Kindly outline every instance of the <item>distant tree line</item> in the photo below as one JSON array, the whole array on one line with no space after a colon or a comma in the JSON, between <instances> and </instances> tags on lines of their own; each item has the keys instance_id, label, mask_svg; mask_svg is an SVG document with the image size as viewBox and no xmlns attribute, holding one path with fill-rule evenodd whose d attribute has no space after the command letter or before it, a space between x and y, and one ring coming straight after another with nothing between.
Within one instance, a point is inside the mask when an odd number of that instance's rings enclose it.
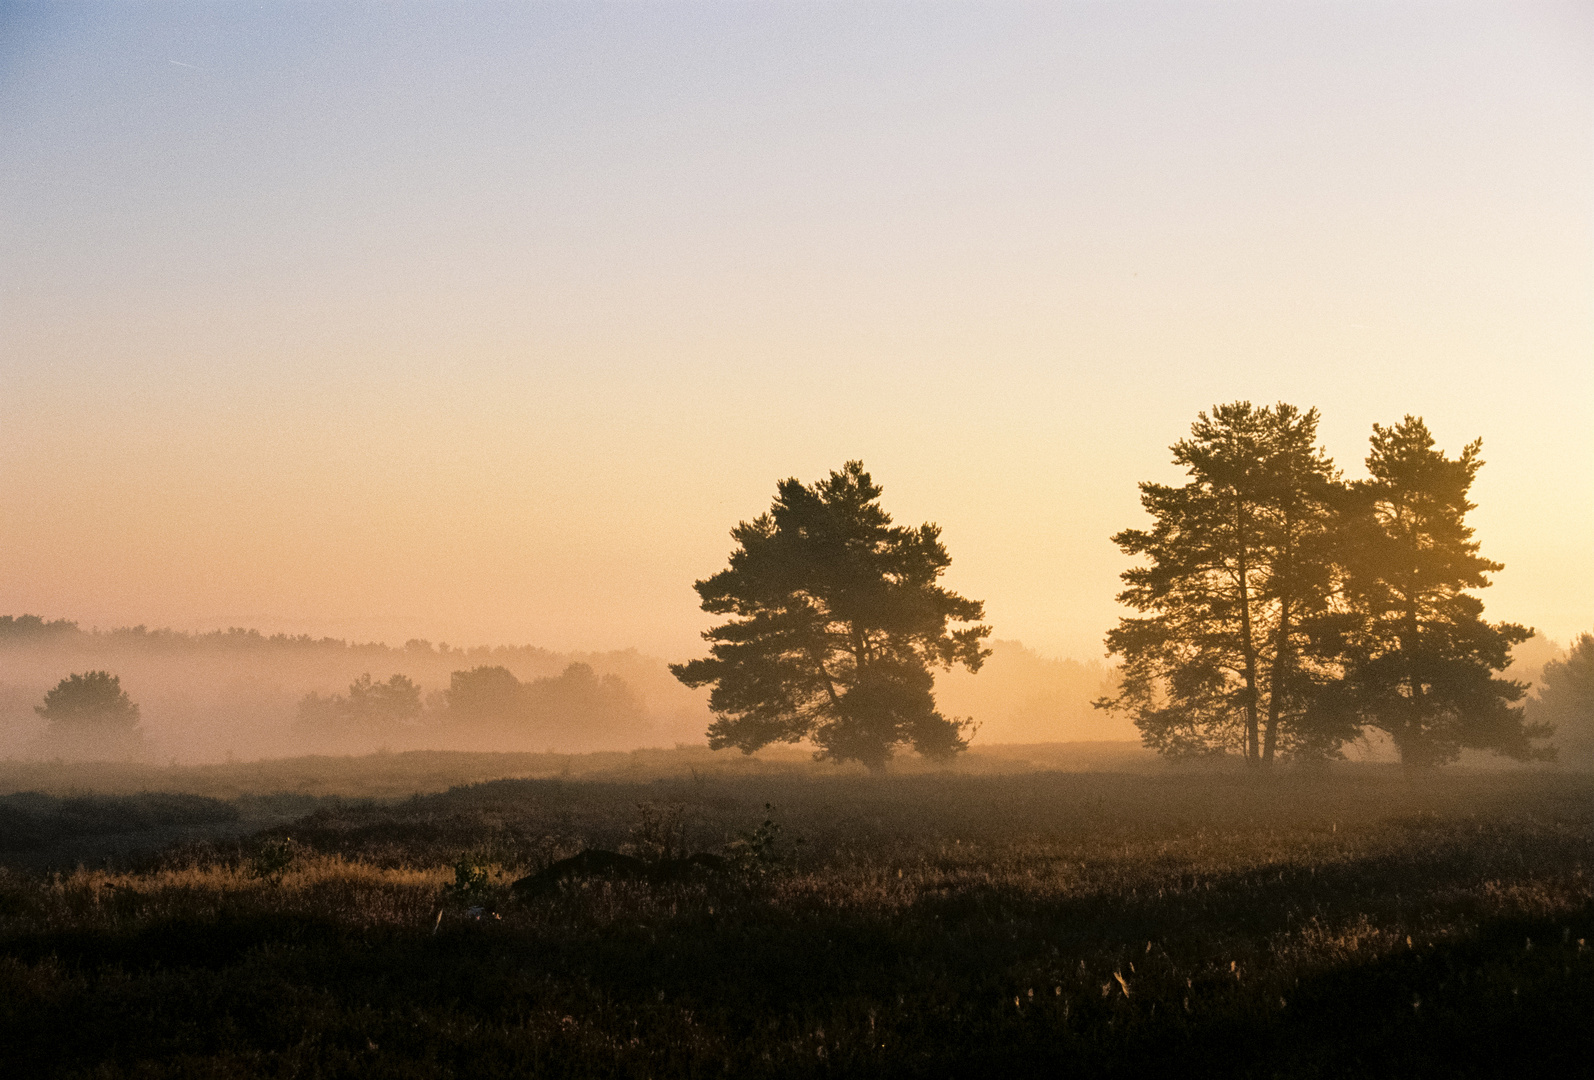
<instances>
[{"instance_id":1,"label":"distant tree line","mask_svg":"<svg viewBox=\"0 0 1594 1080\"><path fill-rule=\"evenodd\" d=\"M559 676L522 681L503 666L485 665L452 673L449 689L436 696L428 710L419 686L401 673L379 682L366 673L349 685L347 695L308 693L298 704L298 727L306 733L378 735L409 725L427 723L496 734L578 732L587 735L634 731L646 723L643 706L626 682L614 674L599 676L589 664L571 662Z\"/></svg>"},{"instance_id":2,"label":"distant tree line","mask_svg":"<svg viewBox=\"0 0 1594 1080\"><path fill-rule=\"evenodd\" d=\"M1453 761L1465 749L1491 750L1526 762L1554 756L1544 741L1559 727L1570 751L1594 756L1594 637L1581 636L1565 659L1549 664L1531 715L1523 707L1528 684L1499 677L1529 628L1484 620L1479 591L1503 565L1484 558L1466 519L1482 453L1477 439L1451 458L1417 416L1373 429L1365 479L1347 482L1316 439L1319 414L1283 403L1259 408L1244 401L1213 407L1171 451L1187 482L1139 485L1151 528L1123 530L1112 539L1139 563L1122 574L1120 601L1135 611L1106 636L1107 653L1120 659L1118 692L1096 704L1129 714L1147 745L1169 756L1238 753L1250 764L1333 758L1368 731L1385 732L1408 765ZM896 527L863 463L853 460L817 483L781 480L769 512L735 526L728 568L695 584L703 610L729 619L705 633L710 656L669 667L680 683L710 689L710 746L752 752L771 743L810 741L819 757L882 769L901 746L944 759L966 748L976 724L937 707L932 669L978 671L989 655L983 605L941 586L951 560L935 523ZM643 708L625 681L577 661L559 675L523 682L501 663L480 662L451 673L449 690L425 698L408 676L359 677L344 694L307 694L299 703L299 727L308 732L372 734L430 722L481 732L625 732L643 725ZM231 629L197 636L135 627L94 636L160 646L340 650L393 656L389 647ZM137 725L137 710L104 671L64 679L38 713L64 729L74 723L70 703L100 694L99 723ZM0 616L0 646L82 635L74 622ZM412 639L404 655L474 660L553 655L536 649L454 649Z\"/></svg>"},{"instance_id":3,"label":"distant tree line","mask_svg":"<svg viewBox=\"0 0 1594 1080\"><path fill-rule=\"evenodd\" d=\"M64 619L47 621L36 615L24 614L17 616L0 616L0 645L15 644L27 644L52 641L81 632L76 622Z\"/></svg>"},{"instance_id":4,"label":"distant tree line","mask_svg":"<svg viewBox=\"0 0 1594 1080\"><path fill-rule=\"evenodd\" d=\"M393 674L386 682L375 682L367 672L351 683L347 695L310 693L300 700L298 707L298 722L302 728L315 732L379 733L384 728L418 721L423 711L421 692L418 685L402 674Z\"/></svg>"},{"instance_id":5,"label":"distant tree line","mask_svg":"<svg viewBox=\"0 0 1594 1080\"><path fill-rule=\"evenodd\" d=\"M34 614L15 615L0 615L0 648L72 644L103 646L156 653L235 652L284 655L327 654L366 656L374 660L396 656L444 658L478 664L509 663L554 664L561 654L534 646L458 646L412 638L400 646L302 634L265 634L257 629L233 627L199 633L140 625L103 630L84 630L75 620L46 620Z\"/></svg>"},{"instance_id":6,"label":"distant tree line","mask_svg":"<svg viewBox=\"0 0 1594 1080\"><path fill-rule=\"evenodd\" d=\"M1475 595L1502 566L1483 557L1465 518L1474 507L1468 495L1482 462L1478 440L1450 458L1417 416L1373 429L1366 479L1347 483L1316 440L1318 411L1236 402L1199 415L1190 437L1173 444L1173 459L1189 477L1183 485L1141 483L1141 500L1153 523L1112 538L1140 563L1124 573L1120 600L1139 614L1122 619L1106 640L1109 653L1122 659L1121 691L1100 705L1129 712L1148 746L1176 755L1239 751L1252 764L1279 757L1330 758L1368 729L1386 732L1407 764L1430 765L1452 760L1465 748L1488 749L1521 760L1545 759L1554 752L1539 744L1551 728L1524 716L1525 683L1500 678L1512 648L1533 633L1519 624L1487 622Z\"/></svg>"}]
</instances>

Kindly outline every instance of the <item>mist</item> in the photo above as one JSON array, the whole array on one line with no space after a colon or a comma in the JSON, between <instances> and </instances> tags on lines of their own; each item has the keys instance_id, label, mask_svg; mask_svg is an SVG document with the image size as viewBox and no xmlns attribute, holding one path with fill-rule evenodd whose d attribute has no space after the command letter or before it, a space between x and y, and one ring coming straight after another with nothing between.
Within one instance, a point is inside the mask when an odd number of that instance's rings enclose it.
<instances>
[{"instance_id":1,"label":"mist","mask_svg":"<svg viewBox=\"0 0 1594 1080\"><path fill-rule=\"evenodd\" d=\"M21 760L90 760L107 755L105 746L52 739L48 723L34 712L49 689L71 673L103 670L115 675L140 710L140 741L133 750L115 750L112 755L153 764L195 764L316 754L352 755L417 750L583 753L703 744L711 720L706 693L686 688L669 672L666 660L633 649L607 652L558 652L531 645L461 646L415 639L398 646L234 628L201 634L133 627L103 631L82 629L70 620L0 615L0 757ZM1134 740L1133 725L1092 708L1091 702L1111 689L1112 672L1104 663L1049 659L1017 642L1003 640L977 676L961 670L937 675L937 698L944 711L979 721L978 744ZM340 723L335 714L317 716L305 699L347 700L351 684L368 675L378 685L400 675L419 689L419 712L385 721ZM497 712L450 706L449 691L459 676L496 667L514 678L526 700Z\"/></svg>"}]
</instances>

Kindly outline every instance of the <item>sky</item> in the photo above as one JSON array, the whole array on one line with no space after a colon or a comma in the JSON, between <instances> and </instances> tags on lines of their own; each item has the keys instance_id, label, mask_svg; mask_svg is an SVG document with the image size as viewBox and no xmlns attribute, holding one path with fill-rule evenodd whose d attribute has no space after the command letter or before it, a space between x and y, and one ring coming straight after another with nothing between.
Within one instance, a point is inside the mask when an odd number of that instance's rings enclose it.
<instances>
[{"instance_id":1,"label":"sky","mask_svg":"<svg viewBox=\"0 0 1594 1080\"><path fill-rule=\"evenodd\" d=\"M641 650L679 660L701 650L694 582L725 565L731 526L766 509L781 477L815 480L854 457L867 463L899 523L938 522L953 559L948 584L984 602L995 633L1057 656L1100 657L1125 559L1108 537L1144 522L1135 484L1180 479L1167 449L1213 403L1244 399L1319 407L1323 442L1349 476L1361 475L1371 424L1421 414L1448 451L1484 439L1473 521L1485 555L1503 562L1486 610L1561 639L1594 627L1594 12L1575 3L1229 3L0 4L0 611L76 619L85 626L253 627L355 638Z\"/></svg>"}]
</instances>

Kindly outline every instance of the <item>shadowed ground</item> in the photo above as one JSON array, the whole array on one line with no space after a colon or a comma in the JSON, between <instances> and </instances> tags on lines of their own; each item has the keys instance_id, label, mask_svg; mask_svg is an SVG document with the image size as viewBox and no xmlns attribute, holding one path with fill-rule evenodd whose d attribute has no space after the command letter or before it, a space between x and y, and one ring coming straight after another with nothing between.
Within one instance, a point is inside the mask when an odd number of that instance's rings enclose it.
<instances>
[{"instance_id":1,"label":"shadowed ground","mask_svg":"<svg viewBox=\"0 0 1594 1080\"><path fill-rule=\"evenodd\" d=\"M36 1075L610 1076L946 1075L1495 1076L1530 1069L1574 1075L1594 1053L1594 780L1556 772L1406 774L1377 766L1260 779L1222 771L867 778L797 774L631 782L507 780L389 804L324 804L307 818L242 841L225 838L48 879L12 871L0 891L0 1047ZM731 852L739 872L683 881L571 875L542 897L517 901L508 883L591 846L638 853L638 805L675 808L689 849ZM782 826L764 861L746 858L748 839L769 815ZM291 835L293 858L278 875L261 875L261 854ZM460 892L461 864L482 871L479 889Z\"/></svg>"}]
</instances>

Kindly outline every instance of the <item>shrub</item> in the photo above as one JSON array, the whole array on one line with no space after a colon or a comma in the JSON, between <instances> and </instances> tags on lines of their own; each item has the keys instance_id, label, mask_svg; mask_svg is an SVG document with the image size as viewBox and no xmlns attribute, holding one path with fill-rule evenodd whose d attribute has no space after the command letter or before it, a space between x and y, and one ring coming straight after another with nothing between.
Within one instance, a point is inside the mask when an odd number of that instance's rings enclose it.
<instances>
[{"instance_id":1,"label":"shrub","mask_svg":"<svg viewBox=\"0 0 1594 1080\"><path fill-rule=\"evenodd\" d=\"M296 861L300 852L299 846L288 836L278 839L269 839L262 844L252 863L251 870L253 876L277 884Z\"/></svg>"},{"instance_id":2,"label":"shrub","mask_svg":"<svg viewBox=\"0 0 1594 1080\"><path fill-rule=\"evenodd\" d=\"M466 906L479 905L487 899L490 889L489 867L485 858L477 852L465 852L454 863L455 881L444 886L445 897Z\"/></svg>"},{"instance_id":3,"label":"shrub","mask_svg":"<svg viewBox=\"0 0 1594 1080\"><path fill-rule=\"evenodd\" d=\"M632 854L646 862L657 863L684 858L687 854L685 839L685 806L678 803L655 802L638 803L639 821L631 829L629 846Z\"/></svg>"},{"instance_id":4,"label":"shrub","mask_svg":"<svg viewBox=\"0 0 1594 1080\"><path fill-rule=\"evenodd\" d=\"M782 853L780 835L783 827L773 819L775 808L771 803L765 803L766 818L755 829L741 834L726 846L726 855L733 865L744 872L756 875L763 875L778 869L790 861L795 862L795 850L788 855ZM793 843L800 845L803 841L799 836Z\"/></svg>"}]
</instances>

